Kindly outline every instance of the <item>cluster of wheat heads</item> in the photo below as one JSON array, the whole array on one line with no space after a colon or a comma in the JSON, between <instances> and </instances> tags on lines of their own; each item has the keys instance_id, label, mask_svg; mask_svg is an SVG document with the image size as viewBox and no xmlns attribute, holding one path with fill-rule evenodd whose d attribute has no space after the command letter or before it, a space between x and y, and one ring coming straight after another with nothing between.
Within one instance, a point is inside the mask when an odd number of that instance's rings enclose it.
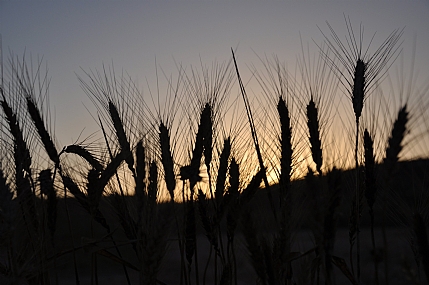
<instances>
[{"instance_id":1,"label":"cluster of wheat heads","mask_svg":"<svg viewBox=\"0 0 429 285\"><path fill-rule=\"evenodd\" d=\"M418 285L424 277L414 273L413 267L429 276L429 248L426 230L428 220L426 182L413 172L413 186L406 186L391 177L409 177L399 162L402 149L413 144L427 129L417 133L426 115L425 88L414 99L410 87L401 86L399 108L392 113L392 102L384 96L378 83L399 52L401 30L396 30L373 52L362 46L363 32L356 39L350 21L346 20L348 35L343 43L329 25L330 33L319 47L319 56L313 60L303 46L294 77L279 60L260 59L265 70L252 70L264 96L252 98L247 95L234 53L230 61L189 70L179 64L177 80L165 75L167 90L159 89L144 95L129 77L116 75L112 67L98 72L88 72L78 79L96 108L94 116L100 128L100 136L58 148L51 125L48 97L49 80L40 62L34 70L27 60L11 57L0 89L1 93L0 237L0 282L7 284L62 284L59 267L65 263L73 269L71 275L75 283L101 284L106 260L115 265L126 284L239 284L241 279L254 278L256 284L334 284L338 279L353 284L391 282L389 256L395 249L390 247L386 227L389 218L406 230L416 265L403 265L407 277ZM362 270L361 222L367 215L369 220L371 248L375 256L379 247L383 249L381 257L373 259L374 269ZM338 225L346 226L348 220L350 253L342 256L335 249ZM303 232L310 233L312 244L301 244L297 237ZM382 239L376 239L375 224L382 225ZM337 138L337 120L347 142ZM347 103L337 99L339 91L346 94ZM341 115L336 114L341 105L347 110ZM402 197L404 192L417 194L412 197ZM64 233L71 238L66 241L60 240ZM232 95L236 81L239 92ZM77 222L75 215L86 218ZM385 265L380 272L380 259ZM171 251L178 257L171 260Z\"/></svg>"}]
</instances>

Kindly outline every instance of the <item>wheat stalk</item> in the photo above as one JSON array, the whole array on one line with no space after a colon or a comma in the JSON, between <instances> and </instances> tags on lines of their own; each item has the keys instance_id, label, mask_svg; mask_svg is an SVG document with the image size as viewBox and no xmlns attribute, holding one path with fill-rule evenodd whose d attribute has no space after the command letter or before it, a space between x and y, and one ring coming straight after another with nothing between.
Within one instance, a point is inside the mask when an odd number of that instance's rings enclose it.
<instances>
[{"instance_id":1,"label":"wheat stalk","mask_svg":"<svg viewBox=\"0 0 429 285\"><path fill-rule=\"evenodd\" d=\"M335 168L334 168L327 173L328 185L328 203L324 219L324 228L323 232L325 261L324 259L326 285L327 284L334 284L333 268L332 263L332 257L335 241L337 221L337 210L340 205L341 201L341 171Z\"/></svg>"},{"instance_id":2,"label":"wheat stalk","mask_svg":"<svg viewBox=\"0 0 429 285\"><path fill-rule=\"evenodd\" d=\"M429 283L429 245L426 227L424 220L420 213L416 212L413 217L414 218L413 223L414 221L414 233L416 237L417 241L417 244L420 257L422 259L423 267L426 277L426 278Z\"/></svg>"},{"instance_id":3,"label":"wheat stalk","mask_svg":"<svg viewBox=\"0 0 429 285\"><path fill-rule=\"evenodd\" d=\"M376 249L375 243L374 226L374 212L373 208L375 201L376 190L377 190L375 174L375 161L373 145L373 140L367 129L365 129L364 134L364 141L365 173L365 194L369 208L369 211L371 219L371 237L373 249L374 253ZM374 260L375 279L375 283L379 285L378 272L378 266L377 261Z\"/></svg>"}]
</instances>

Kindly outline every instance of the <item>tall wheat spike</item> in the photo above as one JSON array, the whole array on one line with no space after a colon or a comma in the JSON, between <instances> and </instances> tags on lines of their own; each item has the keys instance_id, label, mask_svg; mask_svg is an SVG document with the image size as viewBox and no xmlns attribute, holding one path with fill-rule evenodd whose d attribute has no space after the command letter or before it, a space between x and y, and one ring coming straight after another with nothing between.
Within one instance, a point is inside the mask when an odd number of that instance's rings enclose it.
<instances>
[{"instance_id":1,"label":"tall wheat spike","mask_svg":"<svg viewBox=\"0 0 429 285\"><path fill-rule=\"evenodd\" d=\"M149 168L149 183L147 193L147 216L148 218L153 217L155 208L156 207L158 192L158 169L157 165L155 161L152 161Z\"/></svg>"},{"instance_id":2,"label":"tall wheat spike","mask_svg":"<svg viewBox=\"0 0 429 285\"><path fill-rule=\"evenodd\" d=\"M208 103L207 102L204 108L204 109L207 114L205 114L205 128L203 133L204 155L205 160L205 164L207 168L207 172L210 173L210 169L211 169L210 165L212 160L213 144L213 121L212 106Z\"/></svg>"},{"instance_id":3,"label":"tall wheat spike","mask_svg":"<svg viewBox=\"0 0 429 285\"><path fill-rule=\"evenodd\" d=\"M13 151L15 171L15 183L17 196L19 200L25 224L26 224L29 234L32 235L37 231L39 226L38 215L36 211L35 199L34 192L36 189L32 188L31 165L31 156L27 144L24 139L19 123L15 114L7 102L5 96L3 89L0 89L3 100L0 102L9 127L9 131L12 135L13 141ZM37 242L32 239L32 243Z\"/></svg>"},{"instance_id":4,"label":"tall wheat spike","mask_svg":"<svg viewBox=\"0 0 429 285\"><path fill-rule=\"evenodd\" d=\"M124 129L123 124L116 106L115 106L111 100L109 100L108 103L108 107L110 116L112 120L113 124L118 140L120 146L123 151L125 156L125 160L128 166L128 167L135 176L134 163L134 159L131 150L130 144L128 140Z\"/></svg>"},{"instance_id":5,"label":"tall wheat spike","mask_svg":"<svg viewBox=\"0 0 429 285\"><path fill-rule=\"evenodd\" d=\"M289 189L291 179L292 165L292 157L293 153L292 142L292 130L290 122L289 111L283 98L279 96L279 100L277 105L277 109L280 121L281 130L280 143L281 154L280 163L280 167L281 171L279 183L281 185L279 190L286 193L281 195L281 203L286 203L287 192Z\"/></svg>"},{"instance_id":6,"label":"tall wheat spike","mask_svg":"<svg viewBox=\"0 0 429 285\"><path fill-rule=\"evenodd\" d=\"M174 201L174 192L176 185L176 180L174 172L174 166L173 161L170 144L170 137L169 132L167 128L163 122L161 122L159 128L159 140L161 151L161 160L164 170L166 186L170 194L171 200Z\"/></svg>"},{"instance_id":7,"label":"tall wheat spike","mask_svg":"<svg viewBox=\"0 0 429 285\"><path fill-rule=\"evenodd\" d=\"M224 195L226 178L227 178L228 162L231 150L231 143L230 138L228 138L224 140L223 148L219 159L219 166L217 178L216 183L215 196L216 204L218 207L218 211L220 210L220 206Z\"/></svg>"},{"instance_id":8,"label":"tall wheat spike","mask_svg":"<svg viewBox=\"0 0 429 285\"><path fill-rule=\"evenodd\" d=\"M384 161L387 166L388 172L389 175L393 171L393 167L399 158L399 154L403 148L402 143L407 130L407 123L409 119L409 115L407 109L407 105L404 105L399 111L391 132L391 134L388 140L388 145L386 151L386 156Z\"/></svg>"},{"instance_id":9,"label":"tall wheat spike","mask_svg":"<svg viewBox=\"0 0 429 285\"><path fill-rule=\"evenodd\" d=\"M49 157L55 164L57 167L59 164L59 159L58 152L50 135L46 128L39 110L30 95L27 95L26 99L28 111L31 117L42 142Z\"/></svg>"},{"instance_id":10,"label":"tall wheat spike","mask_svg":"<svg viewBox=\"0 0 429 285\"><path fill-rule=\"evenodd\" d=\"M27 174L31 174L31 168L30 170L31 161L31 157L30 152L24 140L16 115L11 108L7 102L2 90L2 95L3 99L1 102L2 108L9 126L9 130L12 135L14 144L14 155L15 163L17 167L17 171L16 175L22 175L21 171L25 171ZM17 178L17 182L19 181ZM18 195L21 193L17 193Z\"/></svg>"},{"instance_id":11,"label":"tall wheat spike","mask_svg":"<svg viewBox=\"0 0 429 285\"><path fill-rule=\"evenodd\" d=\"M280 177L279 181L280 199L281 214L279 240L280 247L278 251L281 264L282 264L280 276L286 276L287 282L290 282L292 275L291 264L286 262L291 250L291 210L292 204L290 192L291 188L292 157L293 153L292 142L292 131L289 113L285 100L280 96L277 106L277 109L280 121L281 132L280 139L280 148L281 152L280 165Z\"/></svg>"},{"instance_id":12,"label":"tall wheat spike","mask_svg":"<svg viewBox=\"0 0 429 285\"><path fill-rule=\"evenodd\" d=\"M360 195L359 176L358 170L359 166L358 156L359 136L359 123L365 101L376 84L378 83L385 73L384 68L397 56L398 52L397 44L402 35L403 30L395 29L371 56L368 52L368 48L363 50L363 28L361 24L359 34L359 40L356 40L350 19L345 17L348 34L346 38L346 43L342 42L328 22L328 26L331 33L331 39L323 33L329 49L344 68L346 72L331 59L328 54L319 47L328 62L341 81L342 85L346 88L352 102L356 125L355 155L356 187L355 191L356 199L356 211L360 212L359 204L361 199ZM357 252L357 279L360 283L360 236L359 231L360 218L358 214L355 220L357 224L356 238Z\"/></svg>"},{"instance_id":13,"label":"tall wheat spike","mask_svg":"<svg viewBox=\"0 0 429 285\"><path fill-rule=\"evenodd\" d=\"M314 163L315 162L317 170L320 176L322 174L321 169L323 162L321 143L320 137L320 133L318 115L318 111L312 98L307 106L307 124L309 131L309 139L311 146L311 150Z\"/></svg>"},{"instance_id":14,"label":"tall wheat spike","mask_svg":"<svg viewBox=\"0 0 429 285\"><path fill-rule=\"evenodd\" d=\"M142 140L137 143L136 150L136 176L135 195L137 199L137 207L139 212L142 213L142 210L145 204L147 193L146 195L145 186L146 170L145 151ZM140 219L141 213L139 216L139 221Z\"/></svg>"},{"instance_id":15,"label":"tall wheat spike","mask_svg":"<svg viewBox=\"0 0 429 285\"><path fill-rule=\"evenodd\" d=\"M200 181L201 179L199 175L199 171L201 160L204 150L205 143L204 142L207 136L208 129L211 129L211 106L208 104L206 104L203 109L200 116L200 122L198 126L198 130L196 136L194 148L190 165L193 174L192 174L190 178L191 186L191 191L193 191L193 187L195 186L196 182Z\"/></svg>"}]
</instances>

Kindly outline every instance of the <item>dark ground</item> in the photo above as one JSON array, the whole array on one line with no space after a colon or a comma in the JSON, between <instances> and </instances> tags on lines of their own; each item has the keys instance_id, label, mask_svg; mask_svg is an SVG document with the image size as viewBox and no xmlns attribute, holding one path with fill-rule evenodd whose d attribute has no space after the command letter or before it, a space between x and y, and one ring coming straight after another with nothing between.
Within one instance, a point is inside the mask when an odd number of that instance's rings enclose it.
<instances>
[{"instance_id":1,"label":"dark ground","mask_svg":"<svg viewBox=\"0 0 429 285\"><path fill-rule=\"evenodd\" d=\"M384 279L383 241L381 227L386 226L387 246L389 284L415 284L406 278L416 274L416 265L411 248L411 220L402 220L393 216L392 212L403 213L404 217L411 217L416 204L428 205L422 197L426 197L425 173L429 168L429 160L400 163L394 175L389 178L390 187L379 191L377 198L375 212L377 258L380 259L380 284L385 284ZM58 203L59 213L55 238L56 251L60 252L73 248L71 235L73 235L74 247L77 248L85 244L91 236L91 217L73 198L67 198L73 232L70 232L63 198ZM298 181L293 184L294 213L299 225L294 235L293 250L303 252L315 246L311 228L311 208L308 204L312 197L306 189L305 181ZM349 237L348 223L354 180L354 173L349 171L342 174L342 201L338 210L338 228L334 251L334 255L343 258L349 266ZM362 284L374 284L374 259L370 237L368 207L365 201L362 215L361 246ZM159 276L159 280L167 284L180 284L180 257L173 223L168 245ZM256 276L252 268L243 235L238 234L236 245L238 276L238 284L256 284ZM260 190L250 206L253 210L253 216L261 227L261 234L271 234L275 228L264 190ZM122 265L102 256L98 256L99 284L126 284ZM56 258L55 269L51 271L53 279L58 278L58 284L76 284L73 263L73 255L69 253ZM127 239L110 204L105 198L101 204L101 211L106 217L113 232L113 236L117 243L127 243ZM91 247L75 250L81 284L90 284ZM198 263L201 280L209 252L209 243L204 234L202 227L198 225ZM294 277L298 280L308 278L309 274L307 267L314 255L293 262L294 272L301 272ZM124 259L138 267L137 257L129 243L119 248ZM334 268L337 284L351 284L336 267ZM94 222L95 236L98 240L107 234L103 228ZM127 269L133 284L138 284L138 272L132 269ZM208 284L212 284L213 274L211 265L206 280ZM111 242L96 244L106 248L112 246ZM276 187L272 187L273 194L276 202ZM108 248L112 253L117 254L114 248ZM308 284L304 280L297 284ZM422 280L426 281L422 272ZM160 207L170 207L166 204Z\"/></svg>"}]
</instances>

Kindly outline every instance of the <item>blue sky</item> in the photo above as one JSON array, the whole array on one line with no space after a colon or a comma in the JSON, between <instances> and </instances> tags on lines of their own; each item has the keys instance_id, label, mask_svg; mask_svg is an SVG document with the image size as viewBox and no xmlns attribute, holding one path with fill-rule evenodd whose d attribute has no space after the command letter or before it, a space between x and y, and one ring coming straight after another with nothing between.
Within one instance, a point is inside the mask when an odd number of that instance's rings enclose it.
<instances>
[{"instance_id":1,"label":"blue sky","mask_svg":"<svg viewBox=\"0 0 429 285\"><path fill-rule=\"evenodd\" d=\"M147 81L152 85L156 84L155 75L155 61L168 74L177 73L175 61L187 66L199 65L200 57L204 63L229 60L231 47L236 48L244 79L249 79L251 74L247 66L260 66L259 56L276 55L293 69L297 58L300 54L300 34L304 43L309 44L311 51L318 52L314 42L320 43L323 39L318 27L327 32L326 20L330 23L341 37L346 34L344 16L349 16L352 23L356 28L362 21L368 38L377 31L377 39L384 40L394 29L405 27L405 32L402 38L406 62L412 51L415 38L417 52L415 70L419 72L419 78L428 78L429 72L429 1L343 1L43 1L0 1L0 31L3 43L4 59L8 57L10 49L15 55L30 54L43 57L49 68L51 108L55 115L56 135L61 146L74 142L82 131L87 135L98 129L86 108L94 110L92 104L81 88L75 73L83 75L82 70L101 69L103 64L114 64L116 70L124 70L144 89Z\"/></svg>"}]
</instances>

